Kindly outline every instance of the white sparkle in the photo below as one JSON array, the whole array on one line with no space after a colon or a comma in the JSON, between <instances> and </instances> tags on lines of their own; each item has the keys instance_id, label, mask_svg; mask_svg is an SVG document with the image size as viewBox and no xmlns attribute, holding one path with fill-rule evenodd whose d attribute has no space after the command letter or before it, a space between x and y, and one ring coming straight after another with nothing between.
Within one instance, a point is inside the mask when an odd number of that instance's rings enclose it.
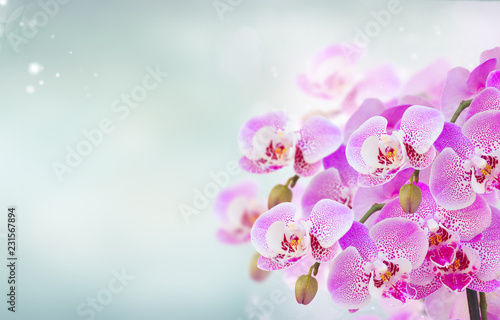
<instances>
[{"instance_id":1,"label":"white sparkle","mask_svg":"<svg viewBox=\"0 0 500 320\"><path fill-rule=\"evenodd\" d=\"M94 77L97 77L99 75L96 73L94 73Z\"/></svg>"},{"instance_id":2,"label":"white sparkle","mask_svg":"<svg viewBox=\"0 0 500 320\"><path fill-rule=\"evenodd\" d=\"M73 52L71 51L69 51L69 54L73 54Z\"/></svg>"},{"instance_id":3,"label":"white sparkle","mask_svg":"<svg viewBox=\"0 0 500 320\"><path fill-rule=\"evenodd\" d=\"M60 77L60 74L58 73L55 74L56 77Z\"/></svg>"},{"instance_id":4,"label":"white sparkle","mask_svg":"<svg viewBox=\"0 0 500 320\"><path fill-rule=\"evenodd\" d=\"M403 27L399 27L401 28L398 30L403 31L404 31L404 28Z\"/></svg>"},{"instance_id":5,"label":"white sparkle","mask_svg":"<svg viewBox=\"0 0 500 320\"><path fill-rule=\"evenodd\" d=\"M41 65L37 62L31 62L28 69L30 74L35 75L36 75L42 71L44 69L42 65Z\"/></svg>"},{"instance_id":6,"label":"white sparkle","mask_svg":"<svg viewBox=\"0 0 500 320\"><path fill-rule=\"evenodd\" d=\"M51 37L52 39L55 38L55 34L52 34Z\"/></svg>"},{"instance_id":7,"label":"white sparkle","mask_svg":"<svg viewBox=\"0 0 500 320\"><path fill-rule=\"evenodd\" d=\"M41 80L37 83L41 86L45 85L44 84L44 82L45 81Z\"/></svg>"},{"instance_id":8,"label":"white sparkle","mask_svg":"<svg viewBox=\"0 0 500 320\"><path fill-rule=\"evenodd\" d=\"M26 92L29 94L33 94L35 90L35 87L31 85L28 85L26 88Z\"/></svg>"},{"instance_id":9,"label":"white sparkle","mask_svg":"<svg viewBox=\"0 0 500 320\"><path fill-rule=\"evenodd\" d=\"M0 0L0 6L5 6L7 4L7 0Z\"/></svg>"}]
</instances>

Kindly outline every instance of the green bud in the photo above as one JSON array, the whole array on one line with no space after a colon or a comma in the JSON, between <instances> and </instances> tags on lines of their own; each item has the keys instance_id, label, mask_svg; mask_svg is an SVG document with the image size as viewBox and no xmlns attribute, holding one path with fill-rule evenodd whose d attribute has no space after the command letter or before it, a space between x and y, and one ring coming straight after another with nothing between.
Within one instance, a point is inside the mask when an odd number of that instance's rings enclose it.
<instances>
[{"instance_id":1,"label":"green bud","mask_svg":"<svg viewBox=\"0 0 500 320\"><path fill-rule=\"evenodd\" d=\"M249 268L250 276L254 281L259 282L263 282L271 273L270 271L266 271L259 268L258 269L257 263L260 256L260 254L259 253L255 253L251 259Z\"/></svg>"},{"instance_id":2,"label":"green bud","mask_svg":"<svg viewBox=\"0 0 500 320\"><path fill-rule=\"evenodd\" d=\"M399 196L400 203L402 208L405 213L415 213L418 209L420 205L422 198L422 194L421 189L416 185L412 184L408 184L401 187L400 191Z\"/></svg>"},{"instance_id":3,"label":"green bud","mask_svg":"<svg viewBox=\"0 0 500 320\"><path fill-rule=\"evenodd\" d=\"M270 209L278 204L285 202L291 202L293 196L292 192L288 187L284 185L278 184L272 189L269 195L268 202L268 209Z\"/></svg>"},{"instance_id":4,"label":"green bud","mask_svg":"<svg viewBox=\"0 0 500 320\"><path fill-rule=\"evenodd\" d=\"M306 305L310 303L314 298L318 290L318 282L313 276L309 275L301 275L297 280L295 287L295 293L296 299L298 303Z\"/></svg>"}]
</instances>

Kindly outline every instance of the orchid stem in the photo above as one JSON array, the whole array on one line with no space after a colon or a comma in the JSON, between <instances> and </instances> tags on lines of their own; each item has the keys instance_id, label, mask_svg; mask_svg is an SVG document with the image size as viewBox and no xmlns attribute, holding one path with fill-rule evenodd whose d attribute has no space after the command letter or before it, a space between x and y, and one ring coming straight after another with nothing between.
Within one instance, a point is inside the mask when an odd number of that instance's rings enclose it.
<instances>
[{"instance_id":1,"label":"orchid stem","mask_svg":"<svg viewBox=\"0 0 500 320\"><path fill-rule=\"evenodd\" d=\"M480 292L479 294L480 298L480 302L481 318L483 320L487 320L487 304L486 297L484 292Z\"/></svg>"},{"instance_id":2,"label":"orchid stem","mask_svg":"<svg viewBox=\"0 0 500 320\"><path fill-rule=\"evenodd\" d=\"M413 184L413 182L418 183L419 181L419 176L420 170L414 170L414 171L411 176L410 179L410 184Z\"/></svg>"},{"instance_id":3,"label":"orchid stem","mask_svg":"<svg viewBox=\"0 0 500 320\"><path fill-rule=\"evenodd\" d=\"M316 276L319 270L320 263L318 262L317 262L312 266L311 266L308 274L310 277L312 273L315 277Z\"/></svg>"},{"instance_id":4,"label":"orchid stem","mask_svg":"<svg viewBox=\"0 0 500 320\"><path fill-rule=\"evenodd\" d=\"M478 302L478 298L477 291L473 290L467 288L466 290L468 305L469 310L470 320L481 320Z\"/></svg>"},{"instance_id":5,"label":"orchid stem","mask_svg":"<svg viewBox=\"0 0 500 320\"><path fill-rule=\"evenodd\" d=\"M382 209L385 205L385 203L379 204L375 203L377 204L373 204L372 206L359 221L360 223L364 223L373 213Z\"/></svg>"},{"instance_id":6,"label":"orchid stem","mask_svg":"<svg viewBox=\"0 0 500 320\"><path fill-rule=\"evenodd\" d=\"M469 107L472 101L472 99L468 100L466 100L462 101L450 121L451 123L455 123L455 122L458 118L462 112L464 110Z\"/></svg>"},{"instance_id":7,"label":"orchid stem","mask_svg":"<svg viewBox=\"0 0 500 320\"><path fill-rule=\"evenodd\" d=\"M297 182L300 177L297 175L294 176L288 179L285 186L290 188L290 189L295 187L293 186L295 186Z\"/></svg>"}]
</instances>

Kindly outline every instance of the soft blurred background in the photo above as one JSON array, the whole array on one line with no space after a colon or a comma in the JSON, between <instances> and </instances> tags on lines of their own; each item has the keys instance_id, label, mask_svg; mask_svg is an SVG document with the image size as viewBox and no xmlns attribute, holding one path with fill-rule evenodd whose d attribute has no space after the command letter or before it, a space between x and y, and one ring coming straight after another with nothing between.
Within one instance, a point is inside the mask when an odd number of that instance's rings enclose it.
<instances>
[{"instance_id":1,"label":"soft blurred background","mask_svg":"<svg viewBox=\"0 0 500 320\"><path fill-rule=\"evenodd\" d=\"M90 314L78 315L77 306L100 294L106 303L94 319L348 319L354 316L372 314L386 315L375 303L354 315L336 309L324 289L309 306L297 305L293 294L278 272L260 285L249 280L248 266L253 250L250 244L232 247L220 244L215 237L217 226L211 201L187 220L179 213L179 204L192 205L194 194L212 181L210 174L220 172L240 157L236 137L240 126L250 117L271 109L286 110L296 116L314 110L336 109L336 105L308 96L299 90L295 80L313 54L333 43L353 41L356 27L361 29L374 18L369 12L386 9L389 1L346 1L252 0L104 1L0 0L1 36L0 65L0 143L1 147L0 220L0 265L7 264L7 206L18 207L18 277L16 314L7 311L7 267L0 267L0 319L91 319ZM402 9L376 37L371 38L360 65L367 68L386 62L394 64L402 80L441 56L453 66L475 67L483 50L500 45L499 2L401 1ZM67 153L86 140L82 130L94 131L103 119L110 119L114 129L75 166L58 178L54 170L54 161L66 166ZM114 102L141 86L148 67L168 72L169 76L126 115L113 109ZM264 200L273 184L282 183L294 173L289 169L257 178L261 183L261 194ZM110 298L104 293L115 272L123 272L135 278ZM271 294L283 295L283 303L268 305ZM231 177L232 184L251 176L242 172ZM33 33L17 38L37 18ZM41 5L54 14L40 14Z\"/></svg>"}]
</instances>

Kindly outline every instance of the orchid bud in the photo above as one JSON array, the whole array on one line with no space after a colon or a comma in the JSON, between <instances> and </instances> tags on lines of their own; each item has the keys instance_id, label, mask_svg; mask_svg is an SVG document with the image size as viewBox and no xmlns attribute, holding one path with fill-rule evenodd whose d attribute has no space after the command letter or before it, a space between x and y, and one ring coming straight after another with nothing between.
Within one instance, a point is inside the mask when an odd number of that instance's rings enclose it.
<instances>
[{"instance_id":1,"label":"orchid bud","mask_svg":"<svg viewBox=\"0 0 500 320\"><path fill-rule=\"evenodd\" d=\"M285 202L291 202L293 196L292 192L288 187L284 185L278 184L272 189L269 195L268 202L268 209L270 209L278 204Z\"/></svg>"},{"instance_id":2,"label":"orchid bud","mask_svg":"<svg viewBox=\"0 0 500 320\"><path fill-rule=\"evenodd\" d=\"M298 303L306 305L310 303L314 298L318 290L318 282L313 276L309 275L301 275L297 280L295 287L295 293L296 299Z\"/></svg>"},{"instance_id":3,"label":"orchid bud","mask_svg":"<svg viewBox=\"0 0 500 320\"><path fill-rule=\"evenodd\" d=\"M257 263L260 256L260 254L259 253L255 253L251 259L249 268L250 276L254 281L259 282L263 282L271 273L270 271L266 271L259 268L258 269Z\"/></svg>"},{"instance_id":4,"label":"orchid bud","mask_svg":"<svg viewBox=\"0 0 500 320\"><path fill-rule=\"evenodd\" d=\"M400 191L399 196L400 203L402 208L405 213L415 213L418 209L420 205L422 198L422 193L420 188L416 185L410 183L401 187Z\"/></svg>"}]
</instances>

